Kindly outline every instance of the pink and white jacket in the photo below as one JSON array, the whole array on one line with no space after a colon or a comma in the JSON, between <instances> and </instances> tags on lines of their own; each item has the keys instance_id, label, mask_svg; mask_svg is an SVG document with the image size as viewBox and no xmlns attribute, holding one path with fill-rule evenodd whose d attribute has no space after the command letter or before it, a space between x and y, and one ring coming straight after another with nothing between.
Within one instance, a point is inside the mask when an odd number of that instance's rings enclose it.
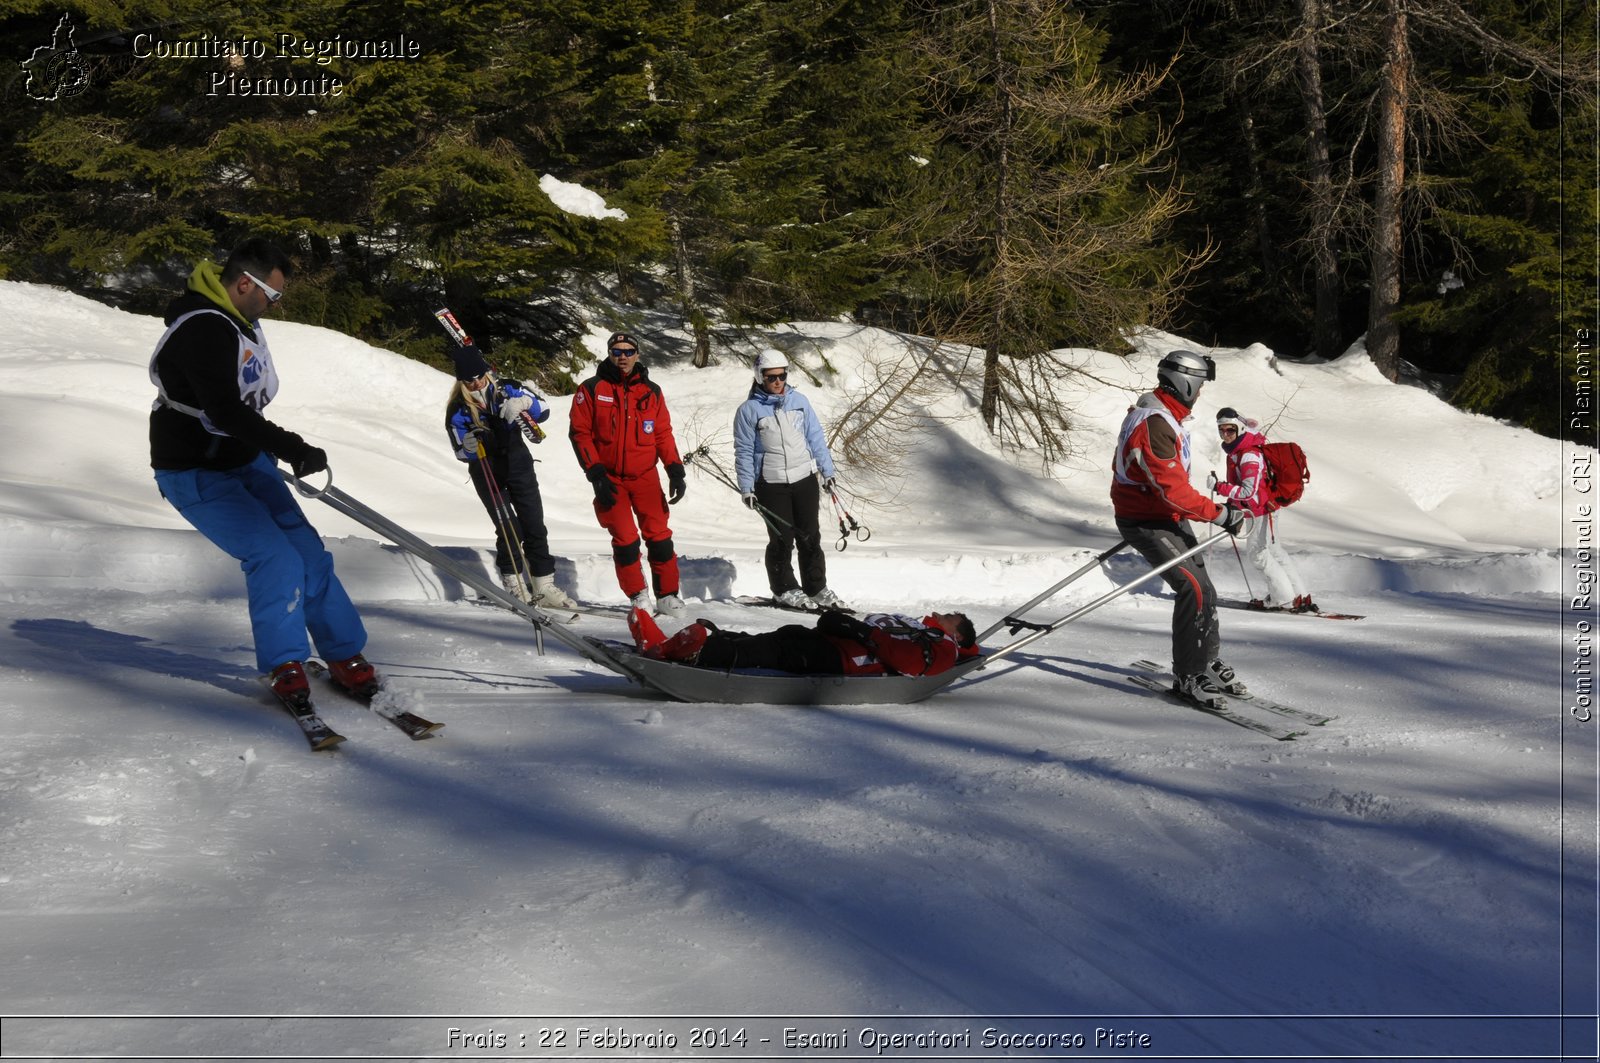
<instances>
[{"instance_id":1,"label":"pink and white jacket","mask_svg":"<svg viewBox=\"0 0 1600 1063\"><path fill-rule=\"evenodd\" d=\"M1217 483L1216 493L1254 516L1260 516L1265 512L1267 471L1262 449L1265 439L1263 433L1247 431L1236 438L1231 447L1224 445L1227 452L1227 483Z\"/></svg>"}]
</instances>

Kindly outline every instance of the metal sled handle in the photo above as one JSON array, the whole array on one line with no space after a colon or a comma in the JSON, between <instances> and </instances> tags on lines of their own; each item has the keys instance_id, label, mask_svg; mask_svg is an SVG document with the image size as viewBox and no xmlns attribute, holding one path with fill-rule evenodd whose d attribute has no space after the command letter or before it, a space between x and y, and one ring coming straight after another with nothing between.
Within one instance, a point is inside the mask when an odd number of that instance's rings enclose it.
<instances>
[{"instance_id":1,"label":"metal sled handle","mask_svg":"<svg viewBox=\"0 0 1600 1063\"><path fill-rule=\"evenodd\" d=\"M1226 530L1219 533L1147 572L1126 584L1112 590L1055 621L983 657L985 666L1052 632L1132 590L1207 549L1230 535Z\"/></svg>"},{"instance_id":2,"label":"metal sled handle","mask_svg":"<svg viewBox=\"0 0 1600 1063\"><path fill-rule=\"evenodd\" d=\"M1123 539L1113 546L1097 555L1091 560L1019 608L1008 613L1006 617L996 622L977 635L977 642L981 644L988 637L1001 628L1009 626L1008 619L1022 616L1060 591L1090 571L1098 567L1129 545L1127 540Z\"/></svg>"}]
</instances>

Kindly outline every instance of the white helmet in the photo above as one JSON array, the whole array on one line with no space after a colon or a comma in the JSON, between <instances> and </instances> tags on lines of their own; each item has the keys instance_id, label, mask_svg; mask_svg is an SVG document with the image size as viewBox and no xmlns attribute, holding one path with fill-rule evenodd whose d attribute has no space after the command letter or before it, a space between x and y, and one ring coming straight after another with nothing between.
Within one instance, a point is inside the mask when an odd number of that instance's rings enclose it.
<instances>
[{"instance_id":1,"label":"white helmet","mask_svg":"<svg viewBox=\"0 0 1600 1063\"><path fill-rule=\"evenodd\" d=\"M789 363L785 355L779 350L772 348L768 348L760 351L753 364L753 374L757 383L764 383L764 374L771 369L787 369Z\"/></svg>"}]
</instances>

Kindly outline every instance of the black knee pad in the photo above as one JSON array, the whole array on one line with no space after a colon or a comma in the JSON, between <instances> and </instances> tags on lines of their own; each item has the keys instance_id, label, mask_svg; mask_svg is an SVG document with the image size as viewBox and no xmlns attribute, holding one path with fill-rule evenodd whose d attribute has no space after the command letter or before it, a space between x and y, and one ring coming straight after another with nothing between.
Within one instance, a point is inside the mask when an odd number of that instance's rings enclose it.
<instances>
[{"instance_id":1,"label":"black knee pad","mask_svg":"<svg viewBox=\"0 0 1600 1063\"><path fill-rule=\"evenodd\" d=\"M672 560L675 555L673 539L669 538L647 542L647 556L652 563L662 563ZM637 558L637 544L634 551Z\"/></svg>"},{"instance_id":2,"label":"black knee pad","mask_svg":"<svg viewBox=\"0 0 1600 1063\"><path fill-rule=\"evenodd\" d=\"M640 558L640 542L636 540L628 544L613 546L613 554L615 565L627 567L637 564Z\"/></svg>"}]
</instances>

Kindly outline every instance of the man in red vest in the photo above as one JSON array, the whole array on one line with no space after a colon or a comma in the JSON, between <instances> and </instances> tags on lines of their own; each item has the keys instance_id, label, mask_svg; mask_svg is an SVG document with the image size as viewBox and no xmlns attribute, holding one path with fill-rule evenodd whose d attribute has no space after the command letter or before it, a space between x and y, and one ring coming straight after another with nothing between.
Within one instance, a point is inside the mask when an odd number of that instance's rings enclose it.
<instances>
[{"instance_id":1,"label":"man in red vest","mask_svg":"<svg viewBox=\"0 0 1600 1063\"><path fill-rule=\"evenodd\" d=\"M1130 408L1119 433L1111 494L1116 522L1121 535L1153 565L1162 565L1199 544L1189 520L1214 523L1237 535L1248 515L1232 505L1218 506L1190 483L1190 434L1185 424L1204 384L1215 378L1215 364L1210 358L1184 349L1169 352L1158 364L1158 386ZM1248 691L1221 657L1215 592L1200 553L1162 574L1176 595L1172 625L1172 649L1175 692L1203 707L1222 707L1228 694L1242 695Z\"/></svg>"}]
</instances>

